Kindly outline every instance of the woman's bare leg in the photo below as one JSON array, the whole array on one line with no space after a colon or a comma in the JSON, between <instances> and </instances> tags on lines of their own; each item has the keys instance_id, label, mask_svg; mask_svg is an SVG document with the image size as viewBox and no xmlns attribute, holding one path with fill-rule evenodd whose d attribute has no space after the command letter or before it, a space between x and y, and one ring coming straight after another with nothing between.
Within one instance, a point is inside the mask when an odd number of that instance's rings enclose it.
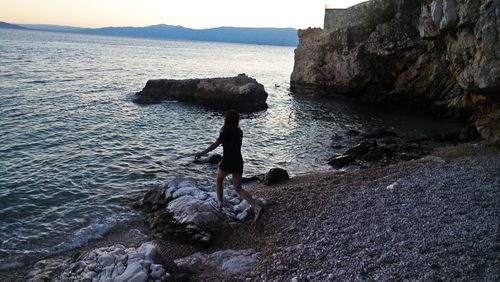
<instances>
[{"instance_id":1,"label":"woman's bare leg","mask_svg":"<svg viewBox=\"0 0 500 282\"><path fill-rule=\"evenodd\" d=\"M235 191L240 197L248 202L254 210L256 209L257 205L256 201L253 198L247 191L243 189L241 185L242 181L242 174L233 174L232 177L233 187Z\"/></svg>"},{"instance_id":2,"label":"woman's bare leg","mask_svg":"<svg viewBox=\"0 0 500 282\"><path fill-rule=\"evenodd\" d=\"M225 172L220 169L218 169L216 179L216 193L219 204L219 211L222 211L223 203L224 200L223 195L223 182L224 178L228 175Z\"/></svg>"}]
</instances>

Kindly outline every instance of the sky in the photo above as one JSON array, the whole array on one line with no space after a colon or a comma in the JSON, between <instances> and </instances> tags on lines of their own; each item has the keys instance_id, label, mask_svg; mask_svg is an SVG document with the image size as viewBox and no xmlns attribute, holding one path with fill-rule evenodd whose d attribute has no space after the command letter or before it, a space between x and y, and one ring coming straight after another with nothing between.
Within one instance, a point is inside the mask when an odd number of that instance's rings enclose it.
<instances>
[{"instance_id":1,"label":"sky","mask_svg":"<svg viewBox=\"0 0 500 282\"><path fill-rule=\"evenodd\" d=\"M322 27L325 7L332 8L344 8L366 0L250 0L246 1L236 0L0 0L0 21L23 24L51 24L87 27L122 26L144 26L158 24L180 25L192 28L207 28L223 26L248 27L291 27L295 28Z\"/></svg>"}]
</instances>

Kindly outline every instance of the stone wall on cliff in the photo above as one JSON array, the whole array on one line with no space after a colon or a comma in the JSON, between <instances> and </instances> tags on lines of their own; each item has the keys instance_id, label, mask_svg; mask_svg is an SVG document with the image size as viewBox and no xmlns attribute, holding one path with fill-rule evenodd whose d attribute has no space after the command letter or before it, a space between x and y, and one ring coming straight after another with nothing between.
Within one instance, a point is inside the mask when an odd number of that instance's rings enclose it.
<instances>
[{"instance_id":1,"label":"stone wall on cliff","mask_svg":"<svg viewBox=\"0 0 500 282\"><path fill-rule=\"evenodd\" d=\"M358 26L363 24L362 14L363 10L363 6L368 2L364 2L351 7L344 9L325 9L324 26L324 30L335 30L353 26Z\"/></svg>"},{"instance_id":2,"label":"stone wall on cliff","mask_svg":"<svg viewBox=\"0 0 500 282\"><path fill-rule=\"evenodd\" d=\"M372 27L364 25L325 30L316 28L299 31L299 45L295 51L295 62L291 80L292 89L313 89L331 93L348 95L371 101L404 103L430 110L438 115L467 119L475 124L484 138L495 144L500 144L500 0L421 0L420 15L409 21L402 20L400 10L389 20Z\"/></svg>"}]
</instances>

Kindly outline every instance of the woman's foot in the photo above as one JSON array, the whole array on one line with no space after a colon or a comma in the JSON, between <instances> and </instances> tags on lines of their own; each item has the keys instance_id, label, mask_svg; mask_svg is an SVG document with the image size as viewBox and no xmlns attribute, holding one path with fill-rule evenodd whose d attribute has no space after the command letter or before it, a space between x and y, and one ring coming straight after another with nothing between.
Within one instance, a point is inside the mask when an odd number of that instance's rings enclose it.
<instances>
[{"instance_id":1,"label":"woman's foot","mask_svg":"<svg viewBox=\"0 0 500 282\"><path fill-rule=\"evenodd\" d=\"M210 205L217 211L220 213L223 211L223 205L220 204L214 201L209 201Z\"/></svg>"}]
</instances>

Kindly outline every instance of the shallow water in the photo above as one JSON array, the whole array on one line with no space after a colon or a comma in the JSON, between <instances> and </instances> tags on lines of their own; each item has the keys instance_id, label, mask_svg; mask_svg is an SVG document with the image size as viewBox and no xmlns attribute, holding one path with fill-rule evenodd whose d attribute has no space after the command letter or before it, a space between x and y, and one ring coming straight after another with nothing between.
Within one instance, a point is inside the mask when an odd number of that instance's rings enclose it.
<instances>
[{"instance_id":1,"label":"shallow water","mask_svg":"<svg viewBox=\"0 0 500 282\"><path fill-rule=\"evenodd\" d=\"M246 176L263 173L273 167L284 167L292 174L331 169L324 163L334 152L329 145L340 140L333 138L351 128L358 129L385 126L405 135L419 135L448 129L455 124L439 122L418 115L387 112L371 105L361 105L342 100L313 99L289 93L289 77L293 67L293 48L204 42L150 40L79 35L59 33L0 30L0 269L21 265L28 260L58 251L73 248L101 235L112 226L137 215L129 206L149 189L177 176L195 177L204 185L211 185L217 167L192 164L194 153L203 149L214 141L222 124L222 114L197 106L173 102L144 106L132 103L133 94L142 89L148 79L232 76L245 73L261 82L269 93L268 110L243 116L241 127L244 132L243 151ZM347 144L351 140L340 139Z\"/></svg>"}]
</instances>

